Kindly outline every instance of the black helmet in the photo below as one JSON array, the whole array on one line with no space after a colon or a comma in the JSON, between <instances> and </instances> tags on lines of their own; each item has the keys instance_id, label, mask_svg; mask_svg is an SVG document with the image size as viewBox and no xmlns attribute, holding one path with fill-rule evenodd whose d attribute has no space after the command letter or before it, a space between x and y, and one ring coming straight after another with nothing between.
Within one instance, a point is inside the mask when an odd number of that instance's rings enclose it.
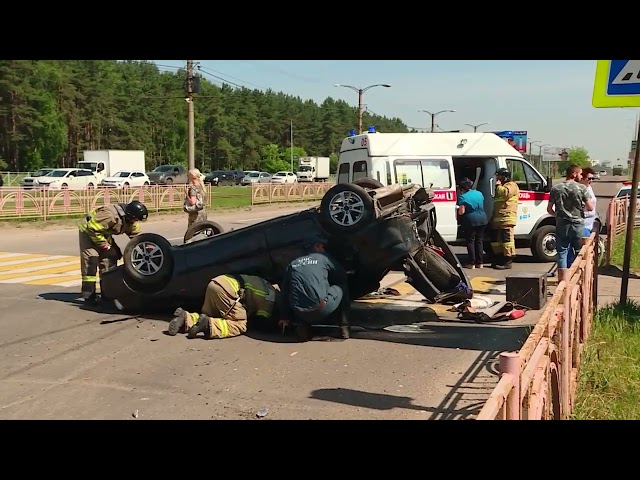
<instances>
[{"instance_id":1,"label":"black helmet","mask_svg":"<svg viewBox=\"0 0 640 480\"><path fill-rule=\"evenodd\" d=\"M139 221L145 221L148 217L148 211L145 205L138 201L132 201L125 206L125 214L128 219L135 219Z\"/></svg>"},{"instance_id":2,"label":"black helmet","mask_svg":"<svg viewBox=\"0 0 640 480\"><path fill-rule=\"evenodd\" d=\"M511 179L511 175L510 171L506 168L499 168L496 173L496 176L500 176L506 179Z\"/></svg>"}]
</instances>

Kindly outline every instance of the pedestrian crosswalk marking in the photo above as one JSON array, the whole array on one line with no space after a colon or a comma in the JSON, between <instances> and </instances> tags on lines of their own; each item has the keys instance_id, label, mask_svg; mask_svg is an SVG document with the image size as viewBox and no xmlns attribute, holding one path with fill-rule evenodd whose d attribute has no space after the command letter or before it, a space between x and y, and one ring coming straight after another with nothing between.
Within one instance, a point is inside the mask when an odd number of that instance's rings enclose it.
<instances>
[{"instance_id":1,"label":"pedestrian crosswalk marking","mask_svg":"<svg viewBox=\"0 0 640 480\"><path fill-rule=\"evenodd\" d=\"M0 252L0 284L51 285L49 286L72 287L81 285L80 256L32 254L9 252Z\"/></svg>"}]
</instances>

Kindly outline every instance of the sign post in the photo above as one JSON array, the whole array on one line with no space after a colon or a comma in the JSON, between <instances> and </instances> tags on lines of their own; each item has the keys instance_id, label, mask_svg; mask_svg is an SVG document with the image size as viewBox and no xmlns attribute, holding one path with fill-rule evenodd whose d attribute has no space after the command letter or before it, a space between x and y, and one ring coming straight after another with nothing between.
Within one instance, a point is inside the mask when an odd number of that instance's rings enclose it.
<instances>
[{"instance_id":1,"label":"sign post","mask_svg":"<svg viewBox=\"0 0 640 480\"><path fill-rule=\"evenodd\" d=\"M598 60L596 70L592 102L593 106L597 108L619 108L640 107L640 60ZM627 222L620 301L624 306L627 302L630 263L637 204L638 186L640 179L640 151L636 148L634 156L630 203ZM640 127L637 133L636 145L640 140Z\"/></svg>"}]
</instances>

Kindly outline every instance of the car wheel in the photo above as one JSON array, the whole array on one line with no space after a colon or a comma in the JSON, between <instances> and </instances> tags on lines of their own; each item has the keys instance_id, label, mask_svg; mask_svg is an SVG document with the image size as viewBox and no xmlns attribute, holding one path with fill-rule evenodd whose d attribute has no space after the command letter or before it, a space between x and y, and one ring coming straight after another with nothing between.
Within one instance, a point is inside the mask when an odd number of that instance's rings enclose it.
<instances>
[{"instance_id":1,"label":"car wheel","mask_svg":"<svg viewBox=\"0 0 640 480\"><path fill-rule=\"evenodd\" d=\"M534 257L538 260L544 262L553 262L557 260L557 254L555 226L547 225L539 228L534 234L532 238L531 250Z\"/></svg>"},{"instance_id":2,"label":"car wheel","mask_svg":"<svg viewBox=\"0 0 640 480\"><path fill-rule=\"evenodd\" d=\"M323 197L320 207L320 218L324 228L329 232L335 234L353 234L363 229L369 225L375 217L375 212L374 201L364 188L360 186L352 184L338 184L331 188L327 192Z\"/></svg>"},{"instance_id":3,"label":"car wheel","mask_svg":"<svg viewBox=\"0 0 640 480\"><path fill-rule=\"evenodd\" d=\"M167 186L172 185L173 183L173 179L171 178L167 178L165 182Z\"/></svg>"},{"instance_id":4,"label":"car wheel","mask_svg":"<svg viewBox=\"0 0 640 480\"><path fill-rule=\"evenodd\" d=\"M374 179L370 178L361 178L351 182L351 183L362 187L366 189L375 189L384 187L384 185L380 182Z\"/></svg>"},{"instance_id":5,"label":"car wheel","mask_svg":"<svg viewBox=\"0 0 640 480\"><path fill-rule=\"evenodd\" d=\"M461 279L454 267L447 262L444 258L429 247L423 247L414 257L415 261L421 266L425 275L433 284L437 288L442 291L448 291L454 288L460 283Z\"/></svg>"},{"instance_id":6,"label":"car wheel","mask_svg":"<svg viewBox=\"0 0 640 480\"><path fill-rule=\"evenodd\" d=\"M143 185L143 186L147 187L145 186L149 186L149 182L145 181Z\"/></svg>"},{"instance_id":7,"label":"car wheel","mask_svg":"<svg viewBox=\"0 0 640 480\"><path fill-rule=\"evenodd\" d=\"M223 227L215 222L206 220L206 221L198 222L189 227L185 234L183 239L184 243L186 243L191 240L198 235L202 234L209 238L219 234L224 233Z\"/></svg>"},{"instance_id":8,"label":"car wheel","mask_svg":"<svg viewBox=\"0 0 640 480\"><path fill-rule=\"evenodd\" d=\"M173 259L170 242L160 235L152 233L143 233L136 236L128 242L123 255L124 263L124 269L127 275L136 282L143 285L149 285L160 286L171 275L173 268Z\"/></svg>"}]
</instances>

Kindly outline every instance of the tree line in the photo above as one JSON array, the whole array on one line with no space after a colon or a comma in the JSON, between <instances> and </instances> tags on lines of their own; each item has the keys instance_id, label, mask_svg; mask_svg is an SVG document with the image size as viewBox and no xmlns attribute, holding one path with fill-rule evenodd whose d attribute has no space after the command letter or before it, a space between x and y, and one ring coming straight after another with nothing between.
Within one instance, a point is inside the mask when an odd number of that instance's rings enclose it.
<instances>
[{"instance_id":1,"label":"tree line","mask_svg":"<svg viewBox=\"0 0 640 480\"><path fill-rule=\"evenodd\" d=\"M68 60L0 60L0 170L32 171L42 167L72 167L85 150L108 149L144 150L148 169L164 164L187 163L187 105L185 101L185 71L166 72L150 61ZM291 127L293 123L293 156L330 156L334 168L341 142L357 124L357 109L345 102L328 97L320 104L281 92L263 91L225 83L218 85L201 75L199 90L195 95L195 162L202 171L225 169L289 169L291 153ZM409 128L398 118L386 118L364 111L363 126L374 125L380 132L408 132Z\"/></svg>"}]
</instances>

